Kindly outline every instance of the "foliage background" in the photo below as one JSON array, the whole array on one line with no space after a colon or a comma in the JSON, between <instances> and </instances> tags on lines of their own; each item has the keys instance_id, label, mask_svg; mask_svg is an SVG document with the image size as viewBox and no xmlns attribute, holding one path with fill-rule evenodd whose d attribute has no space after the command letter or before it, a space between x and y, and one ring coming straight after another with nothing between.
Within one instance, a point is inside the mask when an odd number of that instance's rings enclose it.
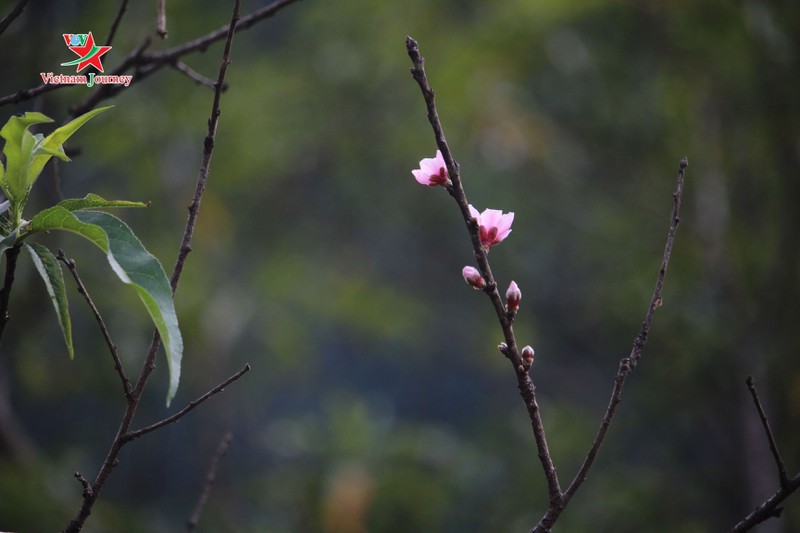
<instances>
[{"instance_id":1,"label":"foliage background","mask_svg":"<svg viewBox=\"0 0 800 533\"><path fill-rule=\"evenodd\" d=\"M236 436L202 520L200 530L249 532L527 531L546 509L546 494L529 425L506 360L494 349L501 337L487 302L466 287L458 272L472 257L458 212L444 191L417 186L409 171L436 150L402 42L408 33L420 41L446 130L473 205L515 211L514 233L490 257L499 281L517 280L524 294L517 329L520 342L535 346L534 376L554 457L564 484L576 470L605 409L616 367L640 325L658 268L679 158L689 156L686 205L665 293L643 362L625 389L623 405L590 479L559 523L558 531L711 531L729 527L777 488L777 478L743 380L755 375L790 470L800 468L800 367L798 363L800 114L797 100L800 4L760 2L511 1L500 3L442 0L394 2L300 2L236 38L211 176L192 253L176 301L186 341L183 379L174 410L249 362L254 368L244 379L184 420L130 445L90 520L86 531L173 532L187 519L203 483L207 462L226 429ZM95 474L116 428L124 404L110 360L80 295L71 291L77 354L70 362L45 292L22 260L0 357L1 405L12 409L22 429L5 428L0 453L0 529L49 532L63 527L79 506L80 490L71 473ZM122 214L167 269L174 261L199 162L212 93L170 69L116 97L116 108L88 124L67 144L81 154L42 175L36 200L41 208L59 199L95 192L106 197L151 200L152 208ZM33 86L66 59L61 33L108 34L115 3L33 1L0 40L0 94ZM45 243L65 250L77 263L111 327L131 374L137 370L150 336L148 319L131 292L116 282L99 253L73 237ZM172 46L227 23L228 3L168 1L169 40L153 48ZM105 63L110 70L155 27L155 3L132 3ZM61 121L90 90L75 86L3 110L4 116L35 108ZM161 364L139 416L141 425L165 417L166 372ZM800 530L800 501L790 499L783 517L759 531ZM214 78L222 48L184 58L192 68Z\"/></svg>"}]
</instances>

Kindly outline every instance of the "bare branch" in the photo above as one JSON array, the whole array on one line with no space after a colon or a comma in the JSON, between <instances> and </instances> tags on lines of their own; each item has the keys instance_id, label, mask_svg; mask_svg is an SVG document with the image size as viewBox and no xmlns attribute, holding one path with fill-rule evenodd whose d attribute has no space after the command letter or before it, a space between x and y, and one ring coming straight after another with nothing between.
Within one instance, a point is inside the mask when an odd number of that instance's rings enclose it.
<instances>
[{"instance_id":1,"label":"bare branch","mask_svg":"<svg viewBox=\"0 0 800 533\"><path fill-rule=\"evenodd\" d=\"M6 325L10 317L8 312L10 295L15 279L15 272L18 258L20 251L20 246L16 245L6 250L6 267L3 286L0 290L0 340L2 339L3 333Z\"/></svg>"},{"instance_id":2,"label":"bare branch","mask_svg":"<svg viewBox=\"0 0 800 533\"><path fill-rule=\"evenodd\" d=\"M786 489L789 483L789 477L783 460L778 450L776 442L766 415L756 389L754 380L752 376L746 377L746 384L750 392L767 437L770 449L778 469L780 487Z\"/></svg>"},{"instance_id":3,"label":"bare branch","mask_svg":"<svg viewBox=\"0 0 800 533\"><path fill-rule=\"evenodd\" d=\"M117 30L122 19L127 9L127 5L129 0L122 0L118 11L109 31L109 33L104 43L106 45L111 45L114 38Z\"/></svg>"},{"instance_id":4,"label":"bare branch","mask_svg":"<svg viewBox=\"0 0 800 533\"><path fill-rule=\"evenodd\" d=\"M541 533L548 532L587 477L590 469L604 440L621 399L621 395L624 383L641 358L655 311L662 305L662 290L680 217L680 213L685 175L685 170L689 162L684 158L679 165L676 190L673 194L673 206L665 248L654 291L639 334L635 337L630 355L620 361L609 403L597 434L578 472L564 494L562 506L550 508L531 533Z\"/></svg>"},{"instance_id":5,"label":"bare branch","mask_svg":"<svg viewBox=\"0 0 800 533\"><path fill-rule=\"evenodd\" d=\"M151 54L143 54L143 49L149 45L149 39L145 40L145 44L127 56L120 66L115 69L112 74L121 75L132 69L134 76L129 86L105 84L98 87L92 95L70 110L71 117L78 116L92 109L101 102L142 81L165 66L171 65L182 56L198 51L205 51L209 45L226 38L228 26L226 25L193 40L163 51ZM248 29L257 23L275 15L278 11L299 0L278 0L249 14L238 21L235 30L240 31ZM0 106L28 100L46 92L72 86L67 84L43 84L36 87L22 90L0 98Z\"/></svg>"},{"instance_id":6,"label":"bare branch","mask_svg":"<svg viewBox=\"0 0 800 533\"><path fill-rule=\"evenodd\" d=\"M168 34L167 33L166 6L165 7L166 0L158 0L158 9L156 31L157 35L162 39L166 39Z\"/></svg>"},{"instance_id":7,"label":"bare branch","mask_svg":"<svg viewBox=\"0 0 800 533\"><path fill-rule=\"evenodd\" d=\"M172 67L185 75L199 85L207 87L211 89L215 89L215 81L204 76L197 72L181 61L176 61L172 66ZM227 83L222 88L223 91L227 90Z\"/></svg>"},{"instance_id":8,"label":"bare branch","mask_svg":"<svg viewBox=\"0 0 800 533\"><path fill-rule=\"evenodd\" d=\"M486 282L484 290L492 302L504 335L505 341L501 346L501 351L510 361L517 377L518 388L528 412L537 447L537 453L547 480L548 492L551 506L559 506L562 495L555 466L549 451L539 408L535 394L535 387L520 355L512 325L513 319L507 313L492 273L487 254L480 241L478 225L469 212L469 205L462 184L459 165L455 160L447 143L435 103L435 94L428 82L424 67L424 59L421 55L417 41L408 36L406 40L406 47L413 66L410 71L421 90L427 107L427 115L433 129L437 145L446 163L451 185L446 186L447 191L456 200L470 235L474 254L480 272Z\"/></svg>"},{"instance_id":9,"label":"bare branch","mask_svg":"<svg viewBox=\"0 0 800 533\"><path fill-rule=\"evenodd\" d=\"M230 432L226 432L218 446L217 450L211 460L206 477L205 485L192 514L186 525L186 529L187 533L195 531L201 514L208 500L212 488L215 481L219 462L227 452L234 435Z\"/></svg>"},{"instance_id":10,"label":"bare branch","mask_svg":"<svg viewBox=\"0 0 800 533\"><path fill-rule=\"evenodd\" d=\"M122 436L123 443L129 442L169 424L176 422L201 404L215 395L224 391L227 386L241 378L246 373L252 368L247 363L242 369L200 397L192 401L180 411L173 415L158 422L135 431L131 431Z\"/></svg>"},{"instance_id":11,"label":"bare branch","mask_svg":"<svg viewBox=\"0 0 800 533\"><path fill-rule=\"evenodd\" d=\"M23 12L24 8L28 2L28 0L19 0L8 15L1 20L0 21L0 35L4 32L17 17Z\"/></svg>"},{"instance_id":12,"label":"bare branch","mask_svg":"<svg viewBox=\"0 0 800 533\"><path fill-rule=\"evenodd\" d=\"M120 378L122 384L125 397L130 401L132 388L121 361L116 344L114 343L109 331L99 311L79 275L77 270L75 261L66 257L63 250L59 249L57 255L57 259L67 266L76 283L78 291L84 298L89 306L102 333L110 353L114 362L115 369Z\"/></svg>"}]
</instances>

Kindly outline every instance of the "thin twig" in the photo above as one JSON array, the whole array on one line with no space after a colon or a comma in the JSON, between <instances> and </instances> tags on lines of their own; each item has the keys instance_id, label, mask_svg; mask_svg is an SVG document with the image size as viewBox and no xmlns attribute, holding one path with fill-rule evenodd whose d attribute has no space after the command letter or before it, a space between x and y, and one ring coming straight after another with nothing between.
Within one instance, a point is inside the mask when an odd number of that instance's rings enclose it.
<instances>
[{"instance_id":1,"label":"thin twig","mask_svg":"<svg viewBox=\"0 0 800 533\"><path fill-rule=\"evenodd\" d=\"M131 69L134 76L129 86L105 84L100 86L92 95L70 110L71 117L78 116L92 109L101 102L142 81L165 66L172 65L180 57L198 51L204 51L213 43L226 38L228 26L226 25L193 40L163 51L151 54L143 54L141 50L132 52L112 74L121 75ZM300 0L278 0L241 18L236 25L236 31L246 30L263 20L271 17L285 7ZM72 86L67 84L44 84L0 97L0 105L14 104L31 99L46 92Z\"/></svg>"},{"instance_id":2,"label":"thin twig","mask_svg":"<svg viewBox=\"0 0 800 533\"><path fill-rule=\"evenodd\" d=\"M85 493L81 507L76 516L65 529L63 533L78 533L82 528L114 467L118 464L118 456L125 444L131 440L129 432L135 414L143 394L144 388L155 367L155 357L160 345L160 335L155 331L146 358L123 415L117 433L94 483L90 494ZM172 290L174 294L187 256L200 202L207 178L208 166L213 148L220 101L221 89L229 60L229 56L236 23L239 18L240 0L235 0L223 56L221 62L220 71L209 123L210 139L208 135L204 141L203 165L198 180L198 185L192 205L196 205L194 216L190 214L178 258L174 267L171 282Z\"/></svg>"},{"instance_id":3,"label":"thin twig","mask_svg":"<svg viewBox=\"0 0 800 533\"><path fill-rule=\"evenodd\" d=\"M10 317L8 309L11 292L15 278L15 272L18 258L20 251L20 246L16 245L5 251L6 259L6 267L3 286L0 290L0 340L2 339L3 333L6 325Z\"/></svg>"},{"instance_id":4,"label":"thin twig","mask_svg":"<svg viewBox=\"0 0 800 533\"><path fill-rule=\"evenodd\" d=\"M227 452L233 437L232 432L226 432L218 446L216 452L212 458L207 472L205 485L192 514L186 525L186 529L187 533L193 532L196 528L201 514L208 500L212 488L216 480L216 476L219 462Z\"/></svg>"},{"instance_id":5,"label":"thin twig","mask_svg":"<svg viewBox=\"0 0 800 533\"><path fill-rule=\"evenodd\" d=\"M158 36L162 39L166 39L168 34L167 31L166 6L165 7L166 0L158 0L158 8L157 19L156 32Z\"/></svg>"},{"instance_id":6,"label":"thin twig","mask_svg":"<svg viewBox=\"0 0 800 533\"><path fill-rule=\"evenodd\" d=\"M673 206L665 248L654 291L640 331L634 340L630 354L620 361L609 403L597 434L577 474L565 492L561 507L550 507L531 533L549 532L553 525L587 477L590 469L604 440L621 399L621 394L625 381L641 359L655 311L662 305L662 290L680 217L680 213L685 174L689 161L685 158L680 162L676 190L673 194Z\"/></svg>"},{"instance_id":7,"label":"thin twig","mask_svg":"<svg viewBox=\"0 0 800 533\"><path fill-rule=\"evenodd\" d=\"M102 333L114 362L115 369L121 381L125 397L130 401L132 388L121 361L118 350L102 317L92 298L81 279L78 273L75 261L66 257L63 250L59 249L57 255L57 259L67 266L76 283L78 291L84 298L89 306Z\"/></svg>"},{"instance_id":8,"label":"thin twig","mask_svg":"<svg viewBox=\"0 0 800 533\"><path fill-rule=\"evenodd\" d=\"M183 409L171 416L160 421L140 429L126 433L122 438L123 443L129 442L169 424L176 422L201 404L215 395L224 391L227 386L241 378L246 373L252 368L247 363L243 368L212 389L196 399L190 402Z\"/></svg>"},{"instance_id":9,"label":"thin twig","mask_svg":"<svg viewBox=\"0 0 800 533\"><path fill-rule=\"evenodd\" d=\"M171 66L175 69L184 74L196 83L196 84L207 87L213 90L215 87L215 81L204 76L197 72L181 61L177 61ZM227 84L225 84L222 89L223 91L227 90Z\"/></svg>"},{"instance_id":10,"label":"thin twig","mask_svg":"<svg viewBox=\"0 0 800 533\"><path fill-rule=\"evenodd\" d=\"M746 384L752 397L766 435L770 449L778 469L780 486L785 489L789 483L789 477L783 460L778 450L777 444L772 431L755 386L754 378L751 376L746 377Z\"/></svg>"},{"instance_id":11,"label":"thin twig","mask_svg":"<svg viewBox=\"0 0 800 533\"><path fill-rule=\"evenodd\" d=\"M107 37L104 42L104 45L111 45L116 33L120 23L127 9L127 5L129 0L122 0L116 16L112 24Z\"/></svg>"},{"instance_id":12,"label":"thin twig","mask_svg":"<svg viewBox=\"0 0 800 533\"><path fill-rule=\"evenodd\" d=\"M550 505L558 508L562 496L557 474L548 446L540 411L536 398L534 385L520 355L512 325L512 320L507 313L492 273L487 254L481 243L477 223L472 217L469 211L469 205L462 185L459 166L453 157L445 137L435 104L435 94L428 82L424 67L424 59L420 53L418 43L409 36L406 40L406 48L413 65L410 71L421 90L427 107L427 115L433 129L437 145L443 156L452 185L446 187L447 191L456 201L466 224L472 241L474 255L480 272L486 282L484 290L492 302L504 335L505 342L500 345L500 350L510 361L516 374L518 389L527 409L537 447L537 453L546 478Z\"/></svg>"},{"instance_id":13,"label":"thin twig","mask_svg":"<svg viewBox=\"0 0 800 533\"><path fill-rule=\"evenodd\" d=\"M17 17L23 12L24 8L28 2L28 0L19 0L9 14L0 21L0 35L4 32Z\"/></svg>"}]
</instances>

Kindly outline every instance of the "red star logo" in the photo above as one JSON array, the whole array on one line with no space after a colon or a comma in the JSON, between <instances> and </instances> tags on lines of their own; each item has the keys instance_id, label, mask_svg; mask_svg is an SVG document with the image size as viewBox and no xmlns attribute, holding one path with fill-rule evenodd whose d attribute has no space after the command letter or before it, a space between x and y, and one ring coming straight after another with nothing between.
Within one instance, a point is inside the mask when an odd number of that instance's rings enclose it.
<instances>
[{"instance_id":1,"label":"red star logo","mask_svg":"<svg viewBox=\"0 0 800 533\"><path fill-rule=\"evenodd\" d=\"M60 65L65 66L77 65L77 73L90 65L94 67L100 72L104 72L103 66L100 58L112 48L111 46L99 46L95 45L93 35L89 31L86 41L83 45L71 46L69 40L70 35L64 35L65 41L69 49L79 56L79 59L69 62Z\"/></svg>"}]
</instances>

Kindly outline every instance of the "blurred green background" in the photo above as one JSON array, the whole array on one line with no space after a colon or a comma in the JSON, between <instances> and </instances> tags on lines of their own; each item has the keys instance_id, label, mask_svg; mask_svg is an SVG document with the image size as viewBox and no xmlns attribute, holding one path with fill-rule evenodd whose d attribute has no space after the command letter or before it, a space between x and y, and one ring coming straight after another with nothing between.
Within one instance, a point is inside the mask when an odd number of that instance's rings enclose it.
<instances>
[{"instance_id":1,"label":"blurred green background","mask_svg":"<svg viewBox=\"0 0 800 533\"><path fill-rule=\"evenodd\" d=\"M516 212L513 234L490 255L500 285L516 280L523 292L517 339L536 348L533 376L562 486L569 483L601 421L619 359L627 355L650 298L663 248L679 159L689 157L685 206L664 295L642 363L627 384L623 402L593 472L557 525L557 531L696 532L726 530L777 489L776 472L743 379L754 375L790 471L800 469L800 371L797 303L800 299L800 102L800 4L794 2L513 0L499 3L445 0L315 2L304 0L236 37L212 168L193 249L175 300L186 342L182 382L172 409L163 409L167 378L162 357L137 418L139 427L165 417L250 362L253 368L243 379L184 419L127 447L87 525L86 532L162 532L181 530L200 492L209 460L227 429L235 435L198 530L249 532L521 532L532 528L546 508L546 491L527 417L507 361L495 350L501 336L488 301L465 285L459 270L473 258L456 206L443 190L420 187L409 172L436 149L403 42L408 33L419 40L446 132L473 205ZM110 358L85 305L69 281L77 357L69 361L47 293L23 257L11 302L12 319L0 350L0 530L28 532L61 530L81 503L75 470L93 479L116 430L124 403ZM148 210L119 213L171 271L197 175L212 92L168 68L114 98L115 109L93 120L68 142L74 162L44 169L29 210L92 191L107 197L153 201ZM117 3L42 0L32 3L0 39L0 95L41 84L40 72L70 73L61 33L107 35ZM51 236L40 241L73 257L115 335L130 375L137 374L153 329L134 293L117 282L99 251L73 237ZM169 38L150 49L172 47L228 23L229 2L167 1ZM155 2L131 3L104 64L110 71L155 28ZM36 109L62 122L91 89L71 86L2 110L2 123L13 113ZM222 43L183 61L207 77L216 78ZM800 497L792 498L783 515L758 531L800 531ZM243 14L264 5L247 0ZM2 17L14 3L2 0Z\"/></svg>"}]
</instances>

